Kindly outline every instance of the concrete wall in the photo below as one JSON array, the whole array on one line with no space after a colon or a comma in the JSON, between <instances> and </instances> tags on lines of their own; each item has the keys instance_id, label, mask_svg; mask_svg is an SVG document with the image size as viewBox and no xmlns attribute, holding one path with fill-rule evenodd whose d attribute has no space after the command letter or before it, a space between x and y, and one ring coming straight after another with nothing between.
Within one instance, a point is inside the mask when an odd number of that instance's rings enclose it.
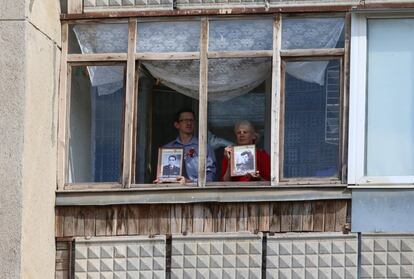
<instances>
[{"instance_id":1,"label":"concrete wall","mask_svg":"<svg viewBox=\"0 0 414 279\"><path fill-rule=\"evenodd\" d=\"M1 193L0 198L0 278L12 279L17 278L54 278L54 192L56 188L56 157L57 115L60 31L59 12L59 2L54 0L0 0L0 94L1 98L0 113L0 189Z\"/></svg>"}]
</instances>

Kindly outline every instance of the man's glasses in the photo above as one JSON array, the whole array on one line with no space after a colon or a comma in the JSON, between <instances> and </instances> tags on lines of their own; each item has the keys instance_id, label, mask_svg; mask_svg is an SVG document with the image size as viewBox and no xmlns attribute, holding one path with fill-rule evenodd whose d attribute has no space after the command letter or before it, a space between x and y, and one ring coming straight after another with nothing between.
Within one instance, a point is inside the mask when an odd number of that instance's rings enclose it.
<instances>
[{"instance_id":1,"label":"man's glasses","mask_svg":"<svg viewBox=\"0 0 414 279\"><path fill-rule=\"evenodd\" d=\"M179 122L182 123L180 122L189 123L193 123L196 121L193 119L180 119Z\"/></svg>"}]
</instances>

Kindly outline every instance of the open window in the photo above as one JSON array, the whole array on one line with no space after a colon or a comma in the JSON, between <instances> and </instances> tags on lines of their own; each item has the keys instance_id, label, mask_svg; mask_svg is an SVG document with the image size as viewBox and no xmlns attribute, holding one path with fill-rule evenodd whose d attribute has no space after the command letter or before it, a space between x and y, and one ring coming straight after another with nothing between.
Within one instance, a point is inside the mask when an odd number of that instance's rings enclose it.
<instances>
[{"instance_id":1,"label":"open window","mask_svg":"<svg viewBox=\"0 0 414 279\"><path fill-rule=\"evenodd\" d=\"M256 134L254 145L268 157L266 180L256 185L309 184L325 184L344 183L346 143L344 139L346 128L346 81L348 41L346 34L348 29L343 16L269 16L259 17L216 17L178 18L173 21L162 19L134 19L96 23L86 21L64 24L63 64L69 75L62 75L62 88L66 93L60 105L67 119L61 123L65 129L60 131L60 137L64 142L59 151L63 171L59 175L61 189L65 185L92 184L97 187L104 182L114 187L156 187L158 149L177 139L177 128L174 124L176 112L184 107L194 111L195 117L193 136L198 140L190 155L197 157L197 164L189 167L193 177L188 185L230 186L229 181L219 182L223 177L224 147L237 144L233 126L240 120L247 120L254 126Z\"/></svg>"}]
</instances>

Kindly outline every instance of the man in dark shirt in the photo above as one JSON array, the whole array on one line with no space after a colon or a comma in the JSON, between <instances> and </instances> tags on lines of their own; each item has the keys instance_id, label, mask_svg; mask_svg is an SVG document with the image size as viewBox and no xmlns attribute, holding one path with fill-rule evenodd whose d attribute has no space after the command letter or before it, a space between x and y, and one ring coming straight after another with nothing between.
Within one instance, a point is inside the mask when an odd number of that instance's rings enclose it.
<instances>
[{"instance_id":1,"label":"man in dark shirt","mask_svg":"<svg viewBox=\"0 0 414 279\"><path fill-rule=\"evenodd\" d=\"M176 158L174 155L170 155L168 158L168 165L164 165L163 167L163 171L162 175L166 177L171 177L178 176L180 173L180 168L176 166Z\"/></svg>"}]
</instances>

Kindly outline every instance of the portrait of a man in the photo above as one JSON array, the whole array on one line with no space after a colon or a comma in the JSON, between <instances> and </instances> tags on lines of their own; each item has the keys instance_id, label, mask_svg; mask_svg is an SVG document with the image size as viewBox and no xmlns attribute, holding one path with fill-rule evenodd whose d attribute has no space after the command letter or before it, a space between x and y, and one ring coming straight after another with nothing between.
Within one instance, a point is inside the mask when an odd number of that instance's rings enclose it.
<instances>
[{"instance_id":1,"label":"portrait of a man","mask_svg":"<svg viewBox=\"0 0 414 279\"><path fill-rule=\"evenodd\" d=\"M163 166L163 176L167 177L174 176L178 176L180 173L180 169L177 165L177 160L176 155L169 155L168 158L168 164Z\"/></svg>"},{"instance_id":2,"label":"portrait of a man","mask_svg":"<svg viewBox=\"0 0 414 279\"><path fill-rule=\"evenodd\" d=\"M231 158L232 163L231 168L231 176L242 176L251 173L255 173L256 169L255 146L253 145L242 145L238 146L232 146L233 150Z\"/></svg>"},{"instance_id":3,"label":"portrait of a man","mask_svg":"<svg viewBox=\"0 0 414 279\"><path fill-rule=\"evenodd\" d=\"M183 148L160 148L159 150L157 172L157 178L160 183L167 182L176 182L178 177L182 176L183 154Z\"/></svg>"}]
</instances>

